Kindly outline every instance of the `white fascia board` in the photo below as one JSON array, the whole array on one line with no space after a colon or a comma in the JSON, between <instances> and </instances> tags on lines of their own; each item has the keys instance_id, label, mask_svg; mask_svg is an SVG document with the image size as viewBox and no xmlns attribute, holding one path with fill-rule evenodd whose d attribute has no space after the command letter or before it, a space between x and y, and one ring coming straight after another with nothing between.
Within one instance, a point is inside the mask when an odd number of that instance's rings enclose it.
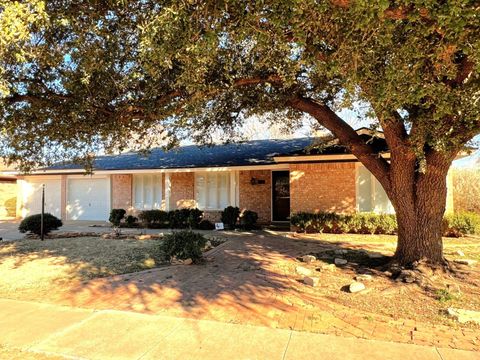
<instances>
[{"instance_id":1,"label":"white fascia board","mask_svg":"<svg viewBox=\"0 0 480 360\"><path fill-rule=\"evenodd\" d=\"M340 161L351 160L358 161L357 157L351 154L338 154L336 155L309 155L287 156L282 156L274 157L274 160L278 163L289 163L302 162L325 161ZM390 153L383 153L385 154L380 154L383 158L388 159L390 158Z\"/></svg>"}]
</instances>

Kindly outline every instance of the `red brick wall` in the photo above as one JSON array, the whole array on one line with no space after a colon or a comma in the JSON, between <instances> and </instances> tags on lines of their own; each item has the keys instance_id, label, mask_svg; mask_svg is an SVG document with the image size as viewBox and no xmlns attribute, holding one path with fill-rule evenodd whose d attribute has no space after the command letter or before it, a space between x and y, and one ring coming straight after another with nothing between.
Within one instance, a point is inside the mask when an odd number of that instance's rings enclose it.
<instances>
[{"instance_id":1,"label":"red brick wall","mask_svg":"<svg viewBox=\"0 0 480 360\"><path fill-rule=\"evenodd\" d=\"M328 163L306 164L290 164L290 182L291 212L294 213L302 211L313 212L328 211L342 213L351 213L356 211L356 178L355 163Z\"/></svg>"},{"instance_id":2,"label":"red brick wall","mask_svg":"<svg viewBox=\"0 0 480 360\"><path fill-rule=\"evenodd\" d=\"M112 174L111 177L112 204L112 209L123 209L127 210L131 209L132 205L132 174Z\"/></svg>"},{"instance_id":3,"label":"red brick wall","mask_svg":"<svg viewBox=\"0 0 480 360\"><path fill-rule=\"evenodd\" d=\"M194 199L194 184L195 178L193 172L187 172L183 173L171 173L170 176L171 186L170 209L172 210L182 208L189 208L196 207L196 202Z\"/></svg>"},{"instance_id":4,"label":"red brick wall","mask_svg":"<svg viewBox=\"0 0 480 360\"><path fill-rule=\"evenodd\" d=\"M239 171L239 206L242 211L246 209L254 211L258 213L258 223L271 223L271 170L253 170L249 171ZM251 177L261 180L265 180L265 184L251 185Z\"/></svg>"}]
</instances>

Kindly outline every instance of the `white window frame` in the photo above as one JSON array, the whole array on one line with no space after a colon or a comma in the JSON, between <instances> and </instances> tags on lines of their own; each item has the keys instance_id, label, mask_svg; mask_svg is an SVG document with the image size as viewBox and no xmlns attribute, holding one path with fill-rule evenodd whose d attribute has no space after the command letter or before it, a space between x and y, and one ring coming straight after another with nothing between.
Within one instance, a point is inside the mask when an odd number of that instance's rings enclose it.
<instances>
[{"instance_id":1,"label":"white window frame","mask_svg":"<svg viewBox=\"0 0 480 360\"><path fill-rule=\"evenodd\" d=\"M162 194L163 192L163 174L151 173L153 174L133 174L132 179L132 204L134 209L139 210L145 210L160 209L162 208L163 198ZM146 176L151 178L152 206L145 207L145 187L144 185ZM142 196L141 202L137 200L137 193L136 189L137 183L141 178L142 187L141 192ZM159 196L157 199L154 194L158 194ZM159 180L155 183L155 177ZM155 186L157 186L155 193ZM142 204L141 207L137 205ZM158 200L158 203L155 201Z\"/></svg>"},{"instance_id":2,"label":"white window frame","mask_svg":"<svg viewBox=\"0 0 480 360\"><path fill-rule=\"evenodd\" d=\"M220 192L219 181L219 175L227 175L227 187L228 195L227 193L228 203L224 206L238 206L239 199L238 184L238 171L202 171L200 172L195 172L194 181L194 197L198 208L202 210L211 211L220 211L224 209L221 204L219 204L220 195L219 190ZM197 180L199 176L203 176L205 180L204 190L205 192L204 196L207 204L208 202L208 198L211 191L216 191L216 206L208 207L206 203L205 206L201 206L197 195L198 189L198 180ZM208 186L208 176L213 176L214 174L216 177L216 189L211 190Z\"/></svg>"}]
</instances>

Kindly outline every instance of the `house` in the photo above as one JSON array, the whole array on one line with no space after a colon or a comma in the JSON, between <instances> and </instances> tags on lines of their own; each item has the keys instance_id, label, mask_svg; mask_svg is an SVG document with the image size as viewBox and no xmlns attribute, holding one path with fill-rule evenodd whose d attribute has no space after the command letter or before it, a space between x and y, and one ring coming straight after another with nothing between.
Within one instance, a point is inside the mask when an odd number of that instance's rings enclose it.
<instances>
[{"instance_id":1,"label":"house","mask_svg":"<svg viewBox=\"0 0 480 360\"><path fill-rule=\"evenodd\" d=\"M319 147L314 146L318 139L302 138L283 140L260 140L209 147L185 146L169 152L154 148L148 155L133 153L96 157L93 175L85 175L82 166L74 163L58 164L18 178L18 200L17 215L21 218L41 211L41 187L45 184L45 210L64 220L107 221L111 208L123 208L134 214L146 209L158 209L169 210L187 207L197 207L205 211L205 217L213 221L220 219L220 211L230 205L257 212L261 223L281 222L288 221L290 214L303 211L310 212L326 211L343 213L366 212L392 213L393 209L381 185L357 159L334 140ZM383 134L372 135L368 129L359 129L358 133L389 158ZM453 203L449 192L449 206Z\"/></svg>"},{"instance_id":2,"label":"house","mask_svg":"<svg viewBox=\"0 0 480 360\"><path fill-rule=\"evenodd\" d=\"M13 175L8 175L3 173L14 170L10 167L8 167L0 158L0 220L8 220L16 217L17 199L17 178Z\"/></svg>"}]
</instances>

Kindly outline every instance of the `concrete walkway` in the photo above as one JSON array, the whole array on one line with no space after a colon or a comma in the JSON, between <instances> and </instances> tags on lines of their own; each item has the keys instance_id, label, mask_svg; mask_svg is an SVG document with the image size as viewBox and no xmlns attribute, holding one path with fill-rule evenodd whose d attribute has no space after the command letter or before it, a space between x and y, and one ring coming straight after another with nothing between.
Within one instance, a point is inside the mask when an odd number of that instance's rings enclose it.
<instances>
[{"instance_id":1,"label":"concrete walkway","mask_svg":"<svg viewBox=\"0 0 480 360\"><path fill-rule=\"evenodd\" d=\"M6 300L1 299L0 304L0 347L14 348L38 354L43 357L50 355L78 359L236 359L308 359L351 360L355 359L382 360L403 360L407 359L426 360L467 360L480 359L480 353L465 351L387 342L338 337L327 335L234 324L151 315L119 311L97 311L20 301Z\"/></svg>"}]
</instances>

